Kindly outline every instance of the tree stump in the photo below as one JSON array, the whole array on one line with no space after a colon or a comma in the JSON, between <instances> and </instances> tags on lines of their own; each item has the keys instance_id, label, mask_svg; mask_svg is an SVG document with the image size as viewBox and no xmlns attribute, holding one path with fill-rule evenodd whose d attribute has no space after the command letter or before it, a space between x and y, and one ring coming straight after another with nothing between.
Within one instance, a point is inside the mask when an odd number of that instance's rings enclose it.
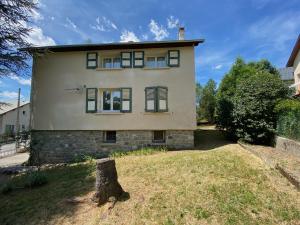
<instances>
[{"instance_id":1,"label":"tree stump","mask_svg":"<svg viewBox=\"0 0 300 225\"><path fill-rule=\"evenodd\" d=\"M124 192L121 186L118 181L117 173L115 165L115 160L107 158L103 158L105 159L101 159L97 160L96 165L96 192L94 196L93 197L93 201L97 202L99 204L97 205L102 205L108 201L110 197L115 197L115 199L118 199L122 194Z\"/></svg>"}]
</instances>

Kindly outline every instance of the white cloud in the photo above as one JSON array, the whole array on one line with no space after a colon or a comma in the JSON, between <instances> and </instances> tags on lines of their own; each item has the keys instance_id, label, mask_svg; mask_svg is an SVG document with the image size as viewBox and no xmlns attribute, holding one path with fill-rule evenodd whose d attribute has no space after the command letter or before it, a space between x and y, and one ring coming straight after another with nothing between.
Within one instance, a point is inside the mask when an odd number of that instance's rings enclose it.
<instances>
[{"instance_id":1,"label":"white cloud","mask_svg":"<svg viewBox=\"0 0 300 225\"><path fill-rule=\"evenodd\" d=\"M4 91L2 92L0 92L0 97L5 98L9 98L9 99L13 98L17 98L18 96L18 92Z\"/></svg>"},{"instance_id":2,"label":"white cloud","mask_svg":"<svg viewBox=\"0 0 300 225\"><path fill-rule=\"evenodd\" d=\"M11 77L9 78L16 81L20 84L25 85L29 85L30 87L31 83L31 79L30 78L28 79L24 79L26 78L19 77L15 75L8 76Z\"/></svg>"},{"instance_id":3,"label":"white cloud","mask_svg":"<svg viewBox=\"0 0 300 225\"><path fill-rule=\"evenodd\" d=\"M161 26L152 19L151 20L149 24L150 31L153 35L154 33L155 38L154 39L158 41L162 40L163 39L164 39L169 36L169 34L167 30L162 26Z\"/></svg>"},{"instance_id":4,"label":"white cloud","mask_svg":"<svg viewBox=\"0 0 300 225\"><path fill-rule=\"evenodd\" d=\"M80 29L78 27L69 17L66 17L66 21L68 22L63 25L67 28L68 28L77 33L81 36L81 38L85 40L89 39L89 35L88 35Z\"/></svg>"},{"instance_id":5,"label":"white cloud","mask_svg":"<svg viewBox=\"0 0 300 225\"><path fill-rule=\"evenodd\" d=\"M56 19L54 18L56 17L52 16L49 18L53 21Z\"/></svg>"},{"instance_id":6,"label":"white cloud","mask_svg":"<svg viewBox=\"0 0 300 225\"><path fill-rule=\"evenodd\" d=\"M100 17L97 17L96 20L96 24L94 25L90 25L91 28L95 30L102 31L111 31L112 29L117 30L118 30L118 28L112 21L108 19L104 16Z\"/></svg>"},{"instance_id":7,"label":"white cloud","mask_svg":"<svg viewBox=\"0 0 300 225\"><path fill-rule=\"evenodd\" d=\"M174 17L174 16L171 15L171 17L170 15L168 19L167 17L167 25L169 29L173 29L179 26L179 19Z\"/></svg>"},{"instance_id":8,"label":"white cloud","mask_svg":"<svg viewBox=\"0 0 300 225\"><path fill-rule=\"evenodd\" d=\"M147 34L143 34L142 37L143 40L148 40L148 35Z\"/></svg>"},{"instance_id":9,"label":"white cloud","mask_svg":"<svg viewBox=\"0 0 300 225\"><path fill-rule=\"evenodd\" d=\"M130 42L128 41L138 42L140 41L138 37L134 34L136 33L127 30L123 30L125 31L122 31L120 38L120 41L123 42Z\"/></svg>"},{"instance_id":10,"label":"white cloud","mask_svg":"<svg viewBox=\"0 0 300 225\"><path fill-rule=\"evenodd\" d=\"M282 13L277 16L267 17L263 19L258 21L250 26L249 30L250 38L261 40L264 45L270 49L272 48L281 51L286 49L289 41L294 40L298 36L300 24L300 14L296 12L285 12L287 13Z\"/></svg>"},{"instance_id":11,"label":"white cloud","mask_svg":"<svg viewBox=\"0 0 300 225\"><path fill-rule=\"evenodd\" d=\"M43 34L43 30L40 27L34 26L32 27L31 28L31 32L30 30L29 35L30 36L26 37L27 42L35 46L45 46L54 45L56 44L54 40L50 37Z\"/></svg>"},{"instance_id":12,"label":"white cloud","mask_svg":"<svg viewBox=\"0 0 300 225\"><path fill-rule=\"evenodd\" d=\"M221 64L219 64L215 66L214 65L213 69L218 70L222 68L224 66Z\"/></svg>"},{"instance_id":13,"label":"white cloud","mask_svg":"<svg viewBox=\"0 0 300 225\"><path fill-rule=\"evenodd\" d=\"M66 19L67 23L67 24L64 25L67 27L69 27L75 30L77 29L77 25L71 20L67 17Z\"/></svg>"}]
</instances>

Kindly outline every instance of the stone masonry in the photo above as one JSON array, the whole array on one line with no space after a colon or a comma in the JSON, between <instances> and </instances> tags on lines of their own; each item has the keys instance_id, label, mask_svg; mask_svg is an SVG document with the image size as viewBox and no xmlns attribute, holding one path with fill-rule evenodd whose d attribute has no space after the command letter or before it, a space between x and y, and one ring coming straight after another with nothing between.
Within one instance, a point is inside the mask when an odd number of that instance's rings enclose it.
<instances>
[{"instance_id":1,"label":"stone masonry","mask_svg":"<svg viewBox=\"0 0 300 225\"><path fill-rule=\"evenodd\" d=\"M31 132L31 147L30 164L57 163L77 161L84 156L91 156L99 158L108 156L112 151L126 151L138 149L144 147L151 147L164 146L170 149L192 149L194 146L194 132L191 130L166 130L166 139L165 143L153 143L153 131L144 131L140 130L134 131L116 131L116 143L108 143L104 142L103 131L35 131L37 130Z\"/></svg>"}]
</instances>

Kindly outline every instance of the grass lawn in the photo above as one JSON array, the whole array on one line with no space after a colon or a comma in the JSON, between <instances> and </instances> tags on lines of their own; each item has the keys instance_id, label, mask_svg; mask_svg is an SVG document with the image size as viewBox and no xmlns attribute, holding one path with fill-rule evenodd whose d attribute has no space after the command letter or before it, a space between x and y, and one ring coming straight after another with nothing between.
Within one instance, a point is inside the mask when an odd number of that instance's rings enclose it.
<instances>
[{"instance_id":1,"label":"grass lawn","mask_svg":"<svg viewBox=\"0 0 300 225\"><path fill-rule=\"evenodd\" d=\"M278 172L267 167L257 158L246 151L236 144L230 144L214 137L220 135L212 131L200 131L196 136L199 149L209 151L191 151L163 152L145 156L127 156L115 159L120 183L126 192L130 193L130 198L121 202L117 202L113 209L109 210L107 205L98 207L89 202L78 204L65 203L65 199L76 196L87 198L94 192L94 163L73 164L66 167L46 170L50 182L44 186L32 189L19 189L5 195L0 194L0 224L148 224L279 224L300 224L300 193L282 177Z\"/></svg>"}]
</instances>

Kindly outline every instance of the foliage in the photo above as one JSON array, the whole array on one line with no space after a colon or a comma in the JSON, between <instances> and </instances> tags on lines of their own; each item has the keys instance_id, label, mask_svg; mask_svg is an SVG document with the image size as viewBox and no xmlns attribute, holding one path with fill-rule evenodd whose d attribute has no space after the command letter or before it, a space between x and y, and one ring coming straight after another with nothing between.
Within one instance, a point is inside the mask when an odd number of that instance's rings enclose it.
<instances>
[{"instance_id":1,"label":"foliage","mask_svg":"<svg viewBox=\"0 0 300 225\"><path fill-rule=\"evenodd\" d=\"M200 119L199 110L199 106L202 98L203 88L200 83L196 83L196 107L197 117L197 121L201 120Z\"/></svg>"},{"instance_id":2,"label":"foliage","mask_svg":"<svg viewBox=\"0 0 300 225\"><path fill-rule=\"evenodd\" d=\"M200 103L198 113L201 119L204 119L211 123L213 123L215 120L215 116L216 96L216 84L214 80L210 79L204 87L202 91L202 94Z\"/></svg>"},{"instance_id":3,"label":"foliage","mask_svg":"<svg viewBox=\"0 0 300 225\"><path fill-rule=\"evenodd\" d=\"M26 51L19 51L18 48L30 46L26 40L29 34L30 30L27 24L30 20L32 13L36 9L36 5L35 1L31 0L10 0L8 1L0 1L0 15L1 19L0 26L0 77L11 75L9 74L19 75L20 71L28 68L26 61L29 55Z\"/></svg>"},{"instance_id":4,"label":"foliage","mask_svg":"<svg viewBox=\"0 0 300 225\"><path fill-rule=\"evenodd\" d=\"M0 190L2 191L0 191L3 195L4 194L10 193L13 189L14 187L11 182L8 182L2 185Z\"/></svg>"},{"instance_id":5,"label":"foliage","mask_svg":"<svg viewBox=\"0 0 300 225\"><path fill-rule=\"evenodd\" d=\"M282 100L277 104L275 108L275 112L277 113L277 130L276 128L278 135L280 135L289 138L300 141L300 119L299 121L300 115L300 101L298 100Z\"/></svg>"},{"instance_id":6,"label":"foliage","mask_svg":"<svg viewBox=\"0 0 300 225\"><path fill-rule=\"evenodd\" d=\"M275 77L279 77L279 74L275 67L274 67L266 60L261 60L257 62L253 62L245 63L242 58L238 58L228 73L225 75L220 84L217 92L216 115L216 123L218 128L226 130L228 134L232 137L236 137L236 129L237 129L233 113L234 109L234 103L235 95L237 91L238 84L249 77L254 76L260 73L266 73L271 74ZM254 88L252 91L256 90Z\"/></svg>"},{"instance_id":7,"label":"foliage","mask_svg":"<svg viewBox=\"0 0 300 225\"><path fill-rule=\"evenodd\" d=\"M279 77L265 71L261 71L256 74L239 81L237 85L237 89L235 93L233 106L233 123L236 128L236 135L248 142L261 143L268 144L274 135L276 126L276 115L274 112L274 108L278 100L287 97L288 91L286 87Z\"/></svg>"},{"instance_id":8,"label":"foliage","mask_svg":"<svg viewBox=\"0 0 300 225\"><path fill-rule=\"evenodd\" d=\"M167 148L165 147L158 147L154 148L146 147L147 148L142 148L137 150L125 151L115 151L110 154L110 157L117 158L129 155L136 155L134 156L143 155L149 155L154 154L160 152L166 152L167 150Z\"/></svg>"}]
</instances>

